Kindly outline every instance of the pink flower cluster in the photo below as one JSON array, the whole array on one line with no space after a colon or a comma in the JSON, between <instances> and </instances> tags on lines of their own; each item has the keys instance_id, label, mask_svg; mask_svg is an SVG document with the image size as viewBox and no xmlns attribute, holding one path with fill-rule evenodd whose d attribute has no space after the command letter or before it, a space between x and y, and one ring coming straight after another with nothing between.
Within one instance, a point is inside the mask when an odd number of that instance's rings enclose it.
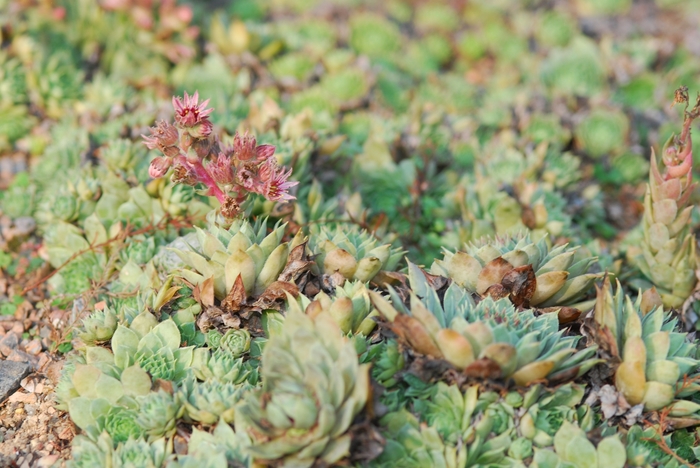
<instances>
[{"instance_id":1,"label":"pink flower cluster","mask_svg":"<svg viewBox=\"0 0 700 468\"><path fill-rule=\"evenodd\" d=\"M683 193L683 204L687 201L694 187L692 180L692 169L693 165L692 150L691 123L700 116L700 94L693 108L688 112L689 100L687 87L683 86L676 91L674 104L685 104L683 128L680 135L673 135L665 144L662 153L662 160L666 169L662 175L659 171L655 159L652 154L652 163L651 172L657 184L676 178L682 182L678 189Z\"/></svg>"},{"instance_id":2,"label":"pink flower cluster","mask_svg":"<svg viewBox=\"0 0 700 468\"><path fill-rule=\"evenodd\" d=\"M161 178L173 167L172 181L193 186L203 183L208 189L208 194L217 198L221 204L222 215L232 218L240 214L242 204L251 193L257 193L272 201L291 200L295 198L288 191L299 183L287 181L293 170L279 166L274 155L275 147L271 145L258 145L254 136L235 134L232 146L223 145L212 131L212 125L208 118L213 109L207 107L209 100L199 103L199 97L197 91L191 96L185 93L184 98L174 97L175 125L162 121L150 129L151 135L142 135L144 142L149 149L156 149L164 154L152 161L149 168L149 175L154 178Z\"/></svg>"}]
</instances>

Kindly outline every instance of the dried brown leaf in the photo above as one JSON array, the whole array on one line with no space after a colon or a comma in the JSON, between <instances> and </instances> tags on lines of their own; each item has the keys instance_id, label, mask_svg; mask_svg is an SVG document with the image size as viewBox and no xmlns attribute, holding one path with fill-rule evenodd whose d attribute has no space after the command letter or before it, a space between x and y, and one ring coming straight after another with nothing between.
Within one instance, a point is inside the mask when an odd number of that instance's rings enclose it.
<instances>
[{"instance_id":1,"label":"dried brown leaf","mask_svg":"<svg viewBox=\"0 0 700 468\"><path fill-rule=\"evenodd\" d=\"M498 300L509 296L511 292L507 288L500 283L498 283L491 286L484 292L483 297L490 297L494 300Z\"/></svg>"},{"instance_id":2,"label":"dried brown leaf","mask_svg":"<svg viewBox=\"0 0 700 468\"><path fill-rule=\"evenodd\" d=\"M247 296L241 274L239 274L236 279L231 289L225 299L221 303L221 307L225 312L232 313L238 312L246 302Z\"/></svg>"},{"instance_id":3,"label":"dried brown leaf","mask_svg":"<svg viewBox=\"0 0 700 468\"><path fill-rule=\"evenodd\" d=\"M374 277L371 282L381 288L385 289L389 286L395 287L407 285L407 276L403 273L380 270Z\"/></svg>"},{"instance_id":4,"label":"dried brown leaf","mask_svg":"<svg viewBox=\"0 0 700 468\"><path fill-rule=\"evenodd\" d=\"M502 375L501 367L493 360L486 358L480 358L469 365L463 372L468 377L483 379L499 379Z\"/></svg>"},{"instance_id":5,"label":"dried brown leaf","mask_svg":"<svg viewBox=\"0 0 700 468\"><path fill-rule=\"evenodd\" d=\"M252 307L262 310L272 309L280 311L284 302L287 298L286 293L288 293L295 297L298 297L299 293L298 287L292 283L281 281L275 281L268 287L252 305Z\"/></svg>"},{"instance_id":6,"label":"dried brown leaf","mask_svg":"<svg viewBox=\"0 0 700 468\"><path fill-rule=\"evenodd\" d=\"M536 276L531 264L514 268L506 273L501 280L501 284L510 291L510 298L515 306L529 307L531 299L536 289L537 283Z\"/></svg>"},{"instance_id":7,"label":"dried brown leaf","mask_svg":"<svg viewBox=\"0 0 700 468\"><path fill-rule=\"evenodd\" d=\"M506 273L514 268L507 260L506 260L501 257L497 257L485 265L478 276L476 288L479 294L484 294L487 289L492 285L500 283Z\"/></svg>"},{"instance_id":8,"label":"dried brown leaf","mask_svg":"<svg viewBox=\"0 0 700 468\"><path fill-rule=\"evenodd\" d=\"M304 242L292 249L288 256L287 264L284 269L278 277L278 281L292 282L311 268L314 263L310 256L306 254L306 242Z\"/></svg>"},{"instance_id":9,"label":"dried brown leaf","mask_svg":"<svg viewBox=\"0 0 700 468\"><path fill-rule=\"evenodd\" d=\"M214 278L210 277L203 281L201 285L200 294L200 301L203 306L214 306Z\"/></svg>"}]
</instances>

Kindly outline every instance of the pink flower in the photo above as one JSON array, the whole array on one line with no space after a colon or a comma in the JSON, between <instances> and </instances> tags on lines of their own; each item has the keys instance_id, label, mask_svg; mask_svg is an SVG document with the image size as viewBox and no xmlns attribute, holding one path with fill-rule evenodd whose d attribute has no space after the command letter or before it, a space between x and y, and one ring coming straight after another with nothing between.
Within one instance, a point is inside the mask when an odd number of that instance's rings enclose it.
<instances>
[{"instance_id":1,"label":"pink flower","mask_svg":"<svg viewBox=\"0 0 700 468\"><path fill-rule=\"evenodd\" d=\"M179 183L192 186L196 185L199 181L195 172L181 164L175 164L173 173L171 177L171 181L176 184Z\"/></svg>"},{"instance_id":2,"label":"pink flower","mask_svg":"<svg viewBox=\"0 0 700 468\"><path fill-rule=\"evenodd\" d=\"M257 161L265 161L273 156L276 148L274 145L260 145L256 147Z\"/></svg>"},{"instance_id":3,"label":"pink flower","mask_svg":"<svg viewBox=\"0 0 700 468\"><path fill-rule=\"evenodd\" d=\"M236 175L237 182L248 191L262 194L266 193L265 184L260 181L258 174L255 173L255 169L253 168L242 166L244 167L239 168Z\"/></svg>"},{"instance_id":4,"label":"pink flower","mask_svg":"<svg viewBox=\"0 0 700 468\"><path fill-rule=\"evenodd\" d=\"M282 167L278 166L276 162L272 159L268 159L266 163L260 168L259 175L261 181L264 182L266 190L263 194L268 200L275 201L292 200L296 197L287 193L289 189L300 183L296 181L287 181L292 172L291 168L287 171Z\"/></svg>"},{"instance_id":5,"label":"pink flower","mask_svg":"<svg viewBox=\"0 0 700 468\"><path fill-rule=\"evenodd\" d=\"M179 137L177 129L172 125L164 121L159 121L156 126L150 128L151 135L149 136L141 135L145 141L144 142L149 149L157 149L164 151L165 148L177 145Z\"/></svg>"},{"instance_id":6,"label":"pink flower","mask_svg":"<svg viewBox=\"0 0 700 468\"><path fill-rule=\"evenodd\" d=\"M233 147L234 153L237 159L241 161L247 161L253 158L256 154L255 150L256 146L256 138L253 136L249 136L247 132L241 136L238 132L234 136Z\"/></svg>"},{"instance_id":7,"label":"pink flower","mask_svg":"<svg viewBox=\"0 0 700 468\"><path fill-rule=\"evenodd\" d=\"M185 91L184 96L184 100L178 97L173 97L172 101L175 111L175 116L176 124L182 128L186 128L191 135L196 138L202 138L207 136L211 133L212 125L208 118L213 109L208 107L209 99L205 100L200 104L198 103L199 97L196 91L191 97Z\"/></svg>"},{"instance_id":8,"label":"pink flower","mask_svg":"<svg viewBox=\"0 0 700 468\"><path fill-rule=\"evenodd\" d=\"M234 174L230 158L223 153L220 152L216 160L209 164L208 169L213 179L219 184L226 185L233 183L234 179Z\"/></svg>"},{"instance_id":9,"label":"pink flower","mask_svg":"<svg viewBox=\"0 0 700 468\"><path fill-rule=\"evenodd\" d=\"M249 136L247 132L242 136L237 133L234 135L233 150L238 160L243 161L255 160L257 162L263 162L270 158L275 153L275 146L271 145L261 145L257 146L256 138L253 136Z\"/></svg>"},{"instance_id":10,"label":"pink flower","mask_svg":"<svg viewBox=\"0 0 700 468\"><path fill-rule=\"evenodd\" d=\"M165 157L157 157L151 161L149 168L149 176L155 179L162 177L165 175L172 164L172 159Z\"/></svg>"}]
</instances>

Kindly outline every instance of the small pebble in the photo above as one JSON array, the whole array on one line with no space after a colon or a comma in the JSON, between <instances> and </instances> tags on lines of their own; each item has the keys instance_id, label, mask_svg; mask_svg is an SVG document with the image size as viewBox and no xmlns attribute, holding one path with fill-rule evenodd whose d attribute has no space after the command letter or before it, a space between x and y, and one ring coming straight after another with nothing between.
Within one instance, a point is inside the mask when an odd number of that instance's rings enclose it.
<instances>
[{"instance_id":1,"label":"small pebble","mask_svg":"<svg viewBox=\"0 0 700 468\"><path fill-rule=\"evenodd\" d=\"M35 355L39 354L42 350L42 346L41 342L37 339L35 339L31 341L25 346L25 351L30 354Z\"/></svg>"},{"instance_id":2,"label":"small pebble","mask_svg":"<svg viewBox=\"0 0 700 468\"><path fill-rule=\"evenodd\" d=\"M5 335L0 341L0 353L5 356L9 356L17 347L19 344L19 338L17 334L10 332Z\"/></svg>"}]
</instances>

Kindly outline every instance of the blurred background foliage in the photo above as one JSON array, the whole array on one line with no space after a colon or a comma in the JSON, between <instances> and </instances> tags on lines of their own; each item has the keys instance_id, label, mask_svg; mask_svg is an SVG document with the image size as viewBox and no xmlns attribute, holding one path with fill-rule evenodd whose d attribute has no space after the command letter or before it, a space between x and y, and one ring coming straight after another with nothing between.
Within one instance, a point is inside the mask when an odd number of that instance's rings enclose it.
<instances>
[{"instance_id":1,"label":"blurred background foliage","mask_svg":"<svg viewBox=\"0 0 700 468\"><path fill-rule=\"evenodd\" d=\"M156 119L166 116L170 95L197 90L216 108L212 118L222 133L251 130L261 142L276 144L279 162L294 166L294 178L300 181L296 203L283 205L258 200L250 213L289 221L308 232L333 223L356 223L403 250L418 264L430 264L443 247L454 249L484 236L529 230L536 239L547 235L552 243L571 242L587 246L608 267L625 254L625 243L617 244L639 220L650 147L659 147L680 123L680 113L667 105L680 83L697 90L700 62L697 37L698 2L598 0L554 1L372 1L252 0L187 2L132 0L0 1L2 44L0 51L0 182L0 210L11 219L32 215L49 239L57 219L84 230L86 218L95 213L108 230L113 221L139 226L160 216L200 215L217 204L187 188L149 182L146 169L151 156L137 140Z\"/></svg>"}]
</instances>

